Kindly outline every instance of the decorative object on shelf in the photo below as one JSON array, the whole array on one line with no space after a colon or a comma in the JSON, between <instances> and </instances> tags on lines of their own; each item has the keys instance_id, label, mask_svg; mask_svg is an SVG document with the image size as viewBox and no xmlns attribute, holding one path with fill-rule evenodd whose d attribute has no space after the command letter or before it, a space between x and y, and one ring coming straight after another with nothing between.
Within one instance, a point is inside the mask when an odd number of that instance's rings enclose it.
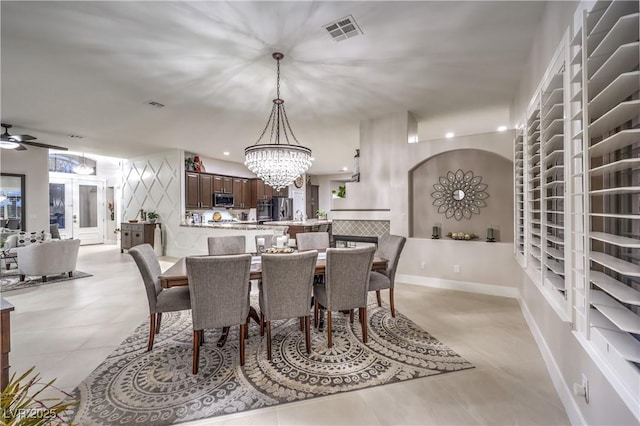
<instances>
[{"instance_id":1,"label":"decorative object on shelf","mask_svg":"<svg viewBox=\"0 0 640 426\"><path fill-rule=\"evenodd\" d=\"M138 223L138 219L129 219L128 222L131 223Z\"/></svg>"},{"instance_id":2,"label":"decorative object on shelf","mask_svg":"<svg viewBox=\"0 0 640 426\"><path fill-rule=\"evenodd\" d=\"M327 212L323 211L325 210L319 209L321 210L317 210L316 215L319 220L325 219L326 221L327 216Z\"/></svg>"},{"instance_id":3,"label":"decorative object on shelf","mask_svg":"<svg viewBox=\"0 0 640 426\"><path fill-rule=\"evenodd\" d=\"M304 185L305 180L304 175L301 175L297 177L294 182L296 188L302 188Z\"/></svg>"},{"instance_id":4,"label":"decorative object on shelf","mask_svg":"<svg viewBox=\"0 0 640 426\"><path fill-rule=\"evenodd\" d=\"M195 169L195 162L193 158L189 157L188 157L186 158L185 159L185 170L188 171L194 171Z\"/></svg>"},{"instance_id":5,"label":"decorative object on shelf","mask_svg":"<svg viewBox=\"0 0 640 426\"><path fill-rule=\"evenodd\" d=\"M84 175L90 175L95 174L95 169L87 164L86 165L85 155L83 152L82 157L82 162L74 167L73 168L73 172L77 174Z\"/></svg>"},{"instance_id":6,"label":"decorative object on shelf","mask_svg":"<svg viewBox=\"0 0 640 426\"><path fill-rule=\"evenodd\" d=\"M277 62L277 90L272 109L266 125L256 143L245 149L245 165L263 181L277 190L292 184L297 177L304 174L311 164L311 150L301 145L293 133L287 117L283 99L280 98L280 62L284 57L283 53L276 52L271 55ZM271 129L268 143L260 143L270 127ZM285 143L280 143L280 135L284 135ZM290 143L291 138L296 144Z\"/></svg>"},{"instance_id":7,"label":"decorative object on shelf","mask_svg":"<svg viewBox=\"0 0 640 426\"><path fill-rule=\"evenodd\" d=\"M148 211L146 214L147 220L148 218L149 223L155 223L159 216L156 211Z\"/></svg>"},{"instance_id":8,"label":"decorative object on shelf","mask_svg":"<svg viewBox=\"0 0 640 426\"><path fill-rule=\"evenodd\" d=\"M194 165L194 170L197 172L205 172L204 166L202 161L201 161L200 157L196 155L193 159Z\"/></svg>"},{"instance_id":9,"label":"decorative object on shelf","mask_svg":"<svg viewBox=\"0 0 640 426\"><path fill-rule=\"evenodd\" d=\"M451 232L447 233L447 237L448 237L455 240L473 240L478 238L478 235L477 235L473 233L467 233L460 231L458 232Z\"/></svg>"},{"instance_id":10,"label":"decorative object on shelf","mask_svg":"<svg viewBox=\"0 0 640 426\"><path fill-rule=\"evenodd\" d=\"M439 177L439 183L432 185L436 191L431 194L434 199L433 205L438 207L438 213L444 213L446 218L454 218L459 221L463 218L470 219L473 214L480 214L480 207L487 207L485 200L490 196L486 191L488 184L481 183L482 177L478 176L474 176L472 171L464 172L460 168L455 172L449 171L446 177Z\"/></svg>"},{"instance_id":11,"label":"decorative object on shelf","mask_svg":"<svg viewBox=\"0 0 640 426\"><path fill-rule=\"evenodd\" d=\"M495 242L494 228L493 227L489 227L487 230L487 234L486 241L489 242Z\"/></svg>"},{"instance_id":12,"label":"decorative object on shelf","mask_svg":"<svg viewBox=\"0 0 640 426\"><path fill-rule=\"evenodd\" d=\"M440 226L438 225L434 225L432 231L432 239L440 239L440 234L441 236L440 230Z\"/></svg>"},{"instance_id":13,"label":"decorative object on shelf","mask_svg":"<svg viewBox=\"0 0 640 426\"><path fill-rule=\"evenodd\" d=\"M146 211L145 213L144 209L140 209L138 214L136 216L137 219L139 215L141 221L144 222L147 220Z\"/></svg>"},{"instance_id":14,"label":"decorative object on shelf","mask_svg":"<svg viewBox=\"0 0 640 426\"><path fill-rule=\"evenodd\" d=\"M338 190L332 190L332 194L334 194L334 198L345 198L346 196L346 186L344 185L338 187Z\"/></svg>"},{"instance_id":15,"label":"decorative object on shelf","mask_svg":"<svg viewBox=\"0 0 640 426\"><path fill-rule=\"evenodd\" d=\"M360 175L359 171L360 163L360 149L356 149L356 153L354 157L354 172L351 179L352 182L359 182L360 180Z\"/></svg>"}]
</instances>

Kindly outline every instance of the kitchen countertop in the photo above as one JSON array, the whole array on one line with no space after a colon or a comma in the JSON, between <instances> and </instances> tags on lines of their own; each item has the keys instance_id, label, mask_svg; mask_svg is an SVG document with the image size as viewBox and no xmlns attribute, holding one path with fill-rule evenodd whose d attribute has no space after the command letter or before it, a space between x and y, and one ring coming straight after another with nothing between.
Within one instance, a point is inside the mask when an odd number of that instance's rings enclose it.
<instances>
[{"instance_id":1,"label":"kitchen countertop","mask_svg":"<svg viewBox=\"0 0 640 426\"><path fill-rule=\"evenodd\" d=\"M272 230L275 228L287 226L278 223L264 224L258 224L255 222L250 222L235 222L205 223L183 224L179 226L186 227L196 228L217 229L224 229L247 230Z\"/></svg>"},{"instance_id":2,"label":"kitchen countertop","mask_svg":"<svg viewBox=\"0 0 640 426\"><path fill-rule=\"evenodd\" d=\"M266 225L291 226L316 226L324 224L330 224L333 222L330 220L325 220L310 219L302 221L273 221L263 223Z\"/></svg>"}]
</instances>

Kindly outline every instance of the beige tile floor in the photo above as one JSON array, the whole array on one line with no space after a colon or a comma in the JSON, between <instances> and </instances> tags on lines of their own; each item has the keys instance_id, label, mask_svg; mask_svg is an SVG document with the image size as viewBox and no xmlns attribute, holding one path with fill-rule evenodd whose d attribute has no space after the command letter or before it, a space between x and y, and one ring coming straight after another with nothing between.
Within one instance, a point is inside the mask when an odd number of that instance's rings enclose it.
<instances>
[{"instance_id":1,"label":"beige tile floor","mask_svg":"<svg viewBox=\"0 0 640 426\"><path fill-rule=\"evenodd\" d=\"M294 403L195 422L191 424L269 425L379 425L433 425L518 424L567 425L569 421L550 379L538 349L515 300L505 298L399 284L396 290L396 308L475 365L475 369ZM126 253L122 255L115 245L82 246L77 268L94 276L3 294L16 308L11 320L12 337L11 370L21 372L34 365L45 379L57 378L56 385L69 392L110 354L114 348L142 322L147 320L148 310L146 298L135 263ZM164 258L163 266L168 267L174 259Z\"/></svg>"}]
</instances>

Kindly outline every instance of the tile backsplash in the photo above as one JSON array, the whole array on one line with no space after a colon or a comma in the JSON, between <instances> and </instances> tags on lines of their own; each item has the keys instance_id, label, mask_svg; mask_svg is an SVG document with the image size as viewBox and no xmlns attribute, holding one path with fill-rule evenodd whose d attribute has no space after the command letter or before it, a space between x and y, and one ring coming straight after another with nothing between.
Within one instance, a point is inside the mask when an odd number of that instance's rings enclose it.
<instances>
[{"instance_id":1,"label":"tile backsplash","mask_svg":"<svg viewBox=\"0 0 640 426\"><path fill-rule=\"evenodd\" d=\"M381 236L390 232L390 221L386 220L332 220L332 233L335 235L371 236Z\"/></svg>"}]
</instances>

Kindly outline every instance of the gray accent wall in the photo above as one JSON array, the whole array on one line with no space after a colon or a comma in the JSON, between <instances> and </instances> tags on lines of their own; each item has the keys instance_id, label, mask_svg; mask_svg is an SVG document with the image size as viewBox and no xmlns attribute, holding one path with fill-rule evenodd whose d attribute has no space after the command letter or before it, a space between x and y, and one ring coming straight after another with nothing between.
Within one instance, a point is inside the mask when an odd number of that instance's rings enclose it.
<instances>
[{"instance_id":1,"label":"gray accent wall","mask_svg":"<svg viewBox=\"0 0 640 426\"><path fill-rule=\"evenodd\" d=\"M445 152L431 157L409 172L410 188L410 236L418 238L431 238L432 228L436 223L440 224L443 237L448 232L457 232L474 233L479 236L479 240L484 241L487 228L491 226L499 231L499 242L513 242L513 195L512 162L494 153L477 149L462 149ZM449 171L456 172L459 168L465 173L471 171L475 176L479 176L488 187L485 191L490 195L485 201L488 206L480 208L480 214L473 214L470 219L463 218L459 221L452 217L447 219L444 213L438 213L438 207L433 205L432 193L435 192L433 185L439 182L439 177L446 177Z\"/></svg>"}]
</instances>

